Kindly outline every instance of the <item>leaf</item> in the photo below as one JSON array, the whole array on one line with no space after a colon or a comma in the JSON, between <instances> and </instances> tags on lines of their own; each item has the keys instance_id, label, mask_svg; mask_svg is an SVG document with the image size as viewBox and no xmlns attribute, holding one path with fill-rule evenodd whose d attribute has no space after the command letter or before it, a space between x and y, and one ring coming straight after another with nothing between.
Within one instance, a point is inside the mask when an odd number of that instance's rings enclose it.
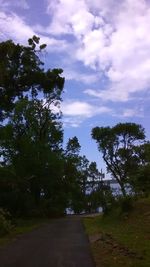
<instances>
[{"instance_id":1,"label":"leaf","mask_svg":"<svg viewBox=\"0 0 150 267\"><path fill-rule=\"evenodd\" d=\"M42 44L41 46L40 44L40 50L45 49L47 45L46 44Z\"/></svg>"},{"instance_id":2,"label":"leaf","mask_svg":"<svg viewBox=\"0 0 150 267\"><path fill-rule=\"evenodd\" d=\"M39 44L40 38L41 37L37 37L35 34L32 38L35 43L38 44Z\"/></svg>"}]
</instances>

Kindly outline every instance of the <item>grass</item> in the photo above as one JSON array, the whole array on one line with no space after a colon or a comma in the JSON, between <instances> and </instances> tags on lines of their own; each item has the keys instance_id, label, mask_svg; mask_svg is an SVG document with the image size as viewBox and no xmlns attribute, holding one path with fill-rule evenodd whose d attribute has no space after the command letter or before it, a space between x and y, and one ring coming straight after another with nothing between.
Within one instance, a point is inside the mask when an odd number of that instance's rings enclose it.
<instances>
[{"instance_id":1,"label":"grass","mask_svg":"<svg viewBox=\"0 0 150 267\"><path fill-rule=\"evenodd\" d=\"M43 224L48 222L48 219L42 219L35 218L33 219L19 219L15 221L15 225L10 233L4 236L0 237L0 246L1 246L5 245L14 240L19 236L24 233L30 232L31 231L37 228Z\"/></svg>"},{"instance_id":2,"label":"grass","mask_svg":"<svg viewBox=\"0 0 150 267\"><path fill-rule=\"evenodd\" d=\"M145 199L138 200L134 205L134 209L127 214L120 214L117 208L112 211L109 215L105 216L100 216L92 218L85 218L84 221L85 227L91 241L91 246L97 267L149 267L150 265L150 198Z\"/></svg>"}]
</instances>

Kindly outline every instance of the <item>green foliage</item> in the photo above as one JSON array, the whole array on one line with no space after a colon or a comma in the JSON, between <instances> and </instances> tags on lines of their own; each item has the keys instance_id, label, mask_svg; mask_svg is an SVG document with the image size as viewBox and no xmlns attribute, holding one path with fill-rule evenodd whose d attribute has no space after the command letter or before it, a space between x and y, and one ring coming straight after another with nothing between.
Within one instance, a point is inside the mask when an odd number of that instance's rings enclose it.
<instances>
[{"instance_id":1,"label":"green foliage","mask_svg":"<svg viewBox=\"0 0 150 267\"><path fill-rule=\"evenodd\" d=\"M60 163L61 159L60 155L61 153L61 147L63 135L61 125L57 120L57 117L48 108L44 106L43 101L35 100L21 99L16 104L13 112L7 125L3 126L1 129L2 134L1 145L3 161L11 166L9 169L13 169L13 175L12 180L13 184L16 184L16 195L15 199L19 197L19 203L27 203L27 199L33 199L37 205L39 203L41 190L43 189L46 197L48 195L49 187L54 190L56 184L52 187L53 174L55 178L55 184L58 178L61 183L62 167ZM23 204L24 208L21 209L23 213L29 208L27 204L26 208ZM58 163L61 168L56 168ZM52 177L49 177L51 173Z\"/></svg>"},{"instance_id":2,"label":"green foliage","mask_svg":"<svg viewBox=\"0 0 150 267\"><path fill-rule=\"evenodd\" d=\"M113 201L112 210L113 214L115 209L117 210L116 215L118 211L118 216L121 216L123 214L128 215L128 213L130 213L134 208L135 196L131 196L129 195L125 197L121 196L118 196L116 197L114 203Z\"/></svg>"},{"instance_id":3,"label":"green foliage","mask_svg":"<svg viewBox=\"0 0 150 267\"><path fill-rule=\"evenodd\" d=\"M81 157L79 154L81 146L80 145L78 140L76 136L70 139L69 138L67 145L66 144L65 156L64 177L66 185L66 191L68 206L69 207L73 209L75 213L79 213L84 210L85 202L85 192L86 188L87 170L88 161L85 156Z\"/></svg>"},{"instance_id":4,"label":"green foliage","mask_svg":"<svg viewBox=\"0 0 150 267\"><path fill-rule=\"evenodd\" d=\"M64 79L61 75L63 71L61 69L57 69L49 70L45 71L43 67L44 63L41 61L39 56L41 52L46 46L45 44L40 45L39 50L37 47L40 41L40 38L36 36L32 36L34 37L29 39L29 45L25 46L18 44L14 43L10 40L0 43L0 58L4 58L0 63L0 101L1 105L0 112L0 120L4 120L14 108L15 102L17 98L17 100L24 97L25 94L33 98L37 96L39 92L43 93L44 95L49 101L60 100L64 84Z\"/></svg>"},{"instance_id":5,"label":"green foliage","mask_svg":"<svg viewBox=\"0 0 150 267\"><path fill-rule=\"evenodd\" d=\"M70 207L77 213L84 211L95 211L99 206L103 207L104 212L107 212L113 201L112 193L109 186L102 181L102 175L98 170L95 162L89 163L88 159L84 156L80 156L80 151L81 147L76 136L69 139L64 152L62 147L63 141L63 132L61 118L61 113L59 108L64 85L63 69L51 69L45 70L44 64L39 57L46 47L46 44L40 44L40 37L34 36L28 40L28 46L17 44L10 40L0 43L0 57L4 59L0 63L0 119L1 123L0 128L0 205L8 210L15 216L57 216L65 212L66 207ZM108 170L116 179L120 185L123 195L126 195L125 188L126 184L130 184L135 191L142 191L149 192L149 176L150 154L150 146L148 142L141 145L141 142L145 140L144 129L139 125L132 123L120 123L113 127L97 127L92 130L92 136L96 141L106 163ZM58 107L58 112L54 112L53 106ZM141 181L145 181L143 186Z\"/></svg>"},{"instance_id":6,"label":"green foliage","mask_svg":"<svg viewBox=\"0 0 150 267\"><path fill-rule=\"evenodd\" d=\"M150 192L150 144L149 142L145 142L145 143L135 148L136 152L137 158L136 157L137 165L135 169L130 173L130 183L133 189L136 194L144 195L148 195Z\"/></svg>"},{"instance_id":7,"label":"green foliage","mask_svg":"<svg viewBox=\"0 0 150 267\"><path fill-rule=\"evenodd\" d=\"M54 207L59 210L65 209L65 202L62 195L64 188L64 182L62 178L64 173L64 157L62 151L63 133L61 119L61 114L58 107L58 113L53 113L52 105L59 106L61 99L61 95L64 84L64 78L61 77L62 69L45 70L40 59L40 53L47 46L44 44L40 45L40 37L33 36L29 41L29 45L25 46L18 44L17 45L10 41L0 43L0 55L4 59L0 64L0 119L2 123L0 126L0 205L10 210L13 215L18 216L31 216L32 213L36 214L40 209L43 198L47 200L51 203L51 209ZM63 203L63 208L59 208L59 203ZM56 195L59 200L55 201Z\"/></svg>"},{"instance_id":8,"label":"green foliage","mask_svg":"<svg viewBox=\"0 0 150 267\"><path fill-rule=\"evenodd\" d=\"M9 233L10 233L10 230L11 232L13 226L12 226L10 218L10 214L9 212L4 210L5 209L0 208L0 237L5 235Z\"/></svg>"},{"instance_id":9,"label":"green foliage","mask_svg":"<svg viewBox=\"0 0 150 267\"><path fill-rule=\"evenodd\" d=\"M109 192L111 195L111 191L110 188L103 180L103 173L100 173L97 167L96 162L92 162L89 164L88 173L88 183L89 187L88 188L90 192L88 196L88 211L91 212L96 212L99 207L103 207L102 208L104 212L106 210L108 206L107 203L109 202L108 198Z\"/></svg>"},{"instance_id":10,"label":"green foliage","mask_svg":"<svg viewBox=\"0 0 150 267\"><path fill-rule=\"evenodd\" d=\"M135 193L143 195L149 195L150 193L150 164L147 165L143 166L140 166L136 171L132 177L131 175L131 184L135 192Z\"/></svg>"},{"instance_id":11,"label":"green foliage","mask_svg":"<svg viewBox=\"0 0 150 267\"><path fill-rule=\"evenodd\" d=\"M78 139L76 136L72 138L69 138L66 148L66 155L72 158L74 157L78 157L81 147L79 143Z\"/></svg>"},{"instance_id":12,"label":"green foliage","mask_svg":"<svg viewBox=\"0 0 150 267\"><path fill-rule=\"evenodd\" d=\"M144 142L145 138L144 130L141 125L133 123L120 123L115 126L111 128L109 127L96 127L92 129L92 138L95 139L98 145L98 149L102 152L104 160L106 164L108 172L110 172L112 176L116 179L120 186L124 197L126 194L125 185L130 183L130 174L137 168L138 160L137 148L141 142Z\"/></svg>"},{"instance_id":13,"label":"green foliage","mask_svg":"<svg viewBox=\"0 0 150 267\"><path fill-rule=\"evenodd\" d=\"M126 212L128 213L129 212L133 209L133 199L132 198L128 196L127 198L127 196L121 200L121 210L123 213Z\"/></svg>"}]
</instances>

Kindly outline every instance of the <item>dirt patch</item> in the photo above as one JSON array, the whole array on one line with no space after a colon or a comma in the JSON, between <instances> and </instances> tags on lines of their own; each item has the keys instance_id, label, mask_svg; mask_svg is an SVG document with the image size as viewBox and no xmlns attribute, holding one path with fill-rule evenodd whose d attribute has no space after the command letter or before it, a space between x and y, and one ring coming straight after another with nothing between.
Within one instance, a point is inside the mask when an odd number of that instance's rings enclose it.
<instances>
[{"instance_id":1,"label":"dirt patch","mask_svg":"<svg viewBox=\"0 0 150 267\"><path fill-rule=\"evenodd\" d=\"M123 245L118 243L110 234L104 233L101 233L97 234L89 236L90 243L93 244L99 244L101 247L106 248L111 252L113 253L114 252L123 256L128 256L128 257L140 260L143 260L143 256L138 254L137 252L132 250L127 247L123 246Z\"/></svg>"}]
</instances>

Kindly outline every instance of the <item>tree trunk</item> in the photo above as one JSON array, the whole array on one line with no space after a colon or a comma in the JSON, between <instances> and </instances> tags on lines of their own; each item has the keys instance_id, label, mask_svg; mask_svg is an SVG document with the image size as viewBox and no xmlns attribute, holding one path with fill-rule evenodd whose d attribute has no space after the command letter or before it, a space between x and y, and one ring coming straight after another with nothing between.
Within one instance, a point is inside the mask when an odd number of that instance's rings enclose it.
<instances>
[{"instance_id":1,"label":"tree trunk","mask_svg":"<svg viewBox=\"0 0 150 267\"><path fill-rule=\"evenodd\" d=\"M126 192L124 184L123 184L119 182L118 182L120 186L123 196L126 197Z\"/></svg>"}]
</instances>

